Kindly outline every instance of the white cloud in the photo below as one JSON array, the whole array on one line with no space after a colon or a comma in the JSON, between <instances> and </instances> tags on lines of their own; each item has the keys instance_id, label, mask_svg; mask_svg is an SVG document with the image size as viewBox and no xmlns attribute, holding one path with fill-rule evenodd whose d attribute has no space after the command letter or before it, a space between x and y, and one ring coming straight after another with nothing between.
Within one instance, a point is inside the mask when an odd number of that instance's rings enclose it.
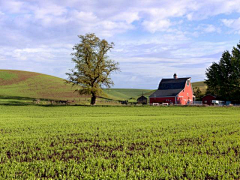
<instances>
[{"instance_id":1,"label":"white cloud","mask_svg":"<svg viewBox=\"0 0 240 180\"><path fill-rule=\"evenodd\" d=\"M208 33L216 32L220 33L220 28L217 28L213 25L206 25L206 27L204 27L204 31Z\"/></svg>"},{"instance_id":2,"label":"white cloud","mask_svg":"<svg viewBox=\"0 0 240 180\"><path fill-rule=\"evenodd\" d=\"M124 78L119 78L119 81L126 87L131 87L132 83L137 83L133 85L136 86L136 84L142 88L152 88L157 87L158 84L161 78L171 78L175 72L176 73L177 73L179 77L199 77L204 80L205 72L206 68L208 67L210 63L204 63L206 64L199 63L200 66L198 67L193 68L187 64L181 65L177 65L178 62L174 63L168 63L164 62L154 63L144 62L146 63L138 63L134 64L134 68L128 64L120 64L122 69L123 69L121 75L119 76L127 76ZM129 80L134 78L135 77L136 77L133 82L129 82ZM142 83L140 84L135 82L137 82L138 81ZM152 84L148 86L145 85L149 83L149 84ZM181 62L181 60L178 61Z\"/></svg>"},{"instance_id":3,"label":"white cloud","mask_svg":"<svg viewBox=\"0 0 240 180\"><path fill-rule=\"evenodd\" d=\"M239 5L240 7L240 0L209 0L207 1L192 1L191 3L195 4L194 7L196 7L191 9L187 12L186 16L188 20L200 20L205 19L209 17L218 15L223 14L229 14L235 12L240 12Z\"/></svg>"},{"instance_id":4,"label":"white cloud","mask_svg":"<svg viewBox=\"0 0 240 180\"><path fill-rule=\"evenodd\" d=\"M8 1L4 1L0 2L1 4L2 9L4 9L9 12L12 13L21 13L21 11L24 7L24 2L13 0L6 0Z\"/></svg>"},{"instance_id":5,"label":"white cloud","mask_svg":"<svg viewBox=\"0 0 240 180\"><path fill-rule=\"evenodd\" d=\"M0 1L0 21L1 25L0 44L0 56L1 66L5 68L12 68L35 71L63 76L65 71L72 67L70 54L73 46L78 40L76 35L94 32L101 38L107 38L108 41L112 41L116 44L115 49L111 52L110 57L115 60L119 61L122 69L122 76L127 80L131 79L135 82L144 79L150 78L172 77L172 73L176 72L181 76L185 76L189 75L203 78L205 69L212 61L218 61L220 53L230 48L237 42L221 42L221 26L217 24L220 14L224 25L232 29L232 32L240 33L240 19L227 19L226 14L236 13L240 13L240 0L210 0L206 1L190 0L172 0L168 1L162 0L143 1L133 0L109 1L111 0L93 0L89 1L81 0L38 0L32 1L12 0ZM210 35L214 35L216 43L211 41ZM211 17L211 21L207 21L209 17ZM217 23L211 24L212 20Z\"/></svg>"},{"instance_id":6,"label":"white cloud","mask_svg":"<svg viewBox=\"0 0 240 180\"><path fill-rule=\"evenodd\" d=\"M222 21L224 25L232 29L233 29L233 31L239 34L240 34L240 18L236 19L223 19Z\"/></svg>"},{"instance_id":7,"label":"white cloud","mask_svg":"<svg viewBox=\"0 0 240 180\"><path fill-rule=\"evenodd\" d=\"M4 13L0 11L0 24L4 19Z\"/></svg>"},{"instance_id":8,"label":"white cloud","mask_svg":"<svg viewBox=\"0 0 240 180\"><path fill-rule=\"evenodd\" d=\"M65 16L67 12L67 9L66 8L59 5L57 5L49 2L44 5L45 6L35 7L33 12L34 14L35 21L39 21L42 22L42 25L47 26L59 25L67 23L69 21L65 18L64 14Z\"/></svg>"},{"instance_id":9,"label":"white cloud","mask_svg":"<svg viewBox=\"0 0 240 180\"><path fill-rule=\"evenodd\" d=\"M68 21L70 26L72 22L73 23L76 23L81 29L82 33L97 32L99 35L107 37L114 35L114 34L121 33L134 28L134 26L126 21L118 21L101 19L91 12L79 12L75 10L71 15L71 17ZM113 18L114 19L118 17Z\"/></svg>"},{"instance_id":10,"label":"white cloud","mask_svg":"<svg viewBox=\"0 0 240 180\"><path fill-rule=\"evenodd\" d=\"M51 4L51 3L43 7L35 8L35 9L34 13L36 18L38 19L42 19L46 17L47 15L60 16L66 13L67 12L66 8L63 7L55 4Z\"/></svg>"},{"instance_id":11,"label":"white cloud","mask_svg":"<svg viewBox=\"0 0 240 180\"><path fill-rule=\"evenodd\" d=\"M91 22L89 23L93 22L97 22L98 20L97 16L92 13L94 12L86 12L80 11L80 12L75 10L71 13L72 15L71 20L74 21L78 21L78 20L86 22Z\"/></svg>"},{"instance_id":12,"label":"white cloud","mask_svg":"<svg viewBox=\"0 0 240 180\"><path fill-rule=\"evenodd\" d=\"M42 26L49 27L64 25L68 26L75 23L74 22L80 19L80 23L76 23L81 27L74 27L78 29L82 28L93 32L97 27L102 25L102 29L98 28L96 29L104 34L110 29L112 30L111 35L115 34L125 32L134 28L132 24L135 21L140 21L144 28L151 33L169 31L169 29L176 25L171 18L186 18L189 20L203 19L212 16L234 12L240 12L238 8L240 4L240 0L228 0L230 1L220 0L199 1L193 0L169 1L167 2L162 0L156 1L138 1L134 0L130 2L125 0L113 3L106 1L93 1L89 2L81 1L57 1L53 0L45 1L46 0L33 2L25 1L8 0L1 4L6 11L13 13L21 13L34 14L32 20L35 24L41 23ZM207 32L214 32L213 27L208 27ZM92 24L97 22L97 26ZM85 24L81 23L81 22L85 22Z\"/></svg>"},{"instance_id":13,"label":"white cloud","mask_svg":"<svg viewBox=\"0 0 240 180\"><path fill-rule=\"evenodd\" d=\"M186 16L189 21L193 20L193 14L191 13L187 14Z\"/></svg>"},{"instance_id":14,"label":"white cloud","mask_svg":"<svg viewBox=\"0 0 240 180\"><path fill-rule=\"evenodd\" d=\"M123 12L121 13L120 13L116 15L114 15L111 19L114 21L123 21L127 23L127 24L131 24L131 23L140 19L139 14L138 16L138 12Z\"/></svg>"},{"instance_id":15,"label":"white cloud","mask_svg":"<svg viewBox=\"0 0 240 180\"><path fill-rule=\"evenodd\" d=\"M145 21L141 24L145 27L145 29L152 33L155 33L157 31L165 31L171 26L171 22L168 20L166 19L162 19L164 20L149 21Z\"/></svg>"},{"instance_id":16,"label":"white cloud","mask_svg":"<svg viewBox=\"0 0 240 180\"><path fill-rule=\"evenodd\" d=\"M36 62L49 63L53 63L60 59L61 59L61 63L64 62L69 61L71 57L70 55L71 51L71 49L70 45L66 44L53 44L51 45L40 45L37 47L20 48L6 47L5 48L1 47L1 57L6 59L11 59L16 62L26 61L29 62Z\"/></svg>"},{"instance_id":17,"label":"white cloud","mask_svg":"<svg viewBox=\"0 0 240 180\"><path fill-rule=\"evenodd\" d=\"M200 25L196 28L194 29L198 31L198 33L197 31L198 35L202 33L220 33L221 31L221 29L220 28L215 26L211 24L202 24Z\"/></svg>"}]
</instances>

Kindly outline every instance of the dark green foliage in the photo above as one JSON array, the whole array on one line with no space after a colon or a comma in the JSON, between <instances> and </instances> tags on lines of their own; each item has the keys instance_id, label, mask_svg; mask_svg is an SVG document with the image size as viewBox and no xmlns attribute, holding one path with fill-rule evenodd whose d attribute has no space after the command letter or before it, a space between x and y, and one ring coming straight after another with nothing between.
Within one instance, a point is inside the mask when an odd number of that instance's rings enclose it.
<instances>
[{"instance_id":1,"label":"dark green foliage","mask_svg":"<svg viewBox=\"0 0 240 180\"><path fill-rule=\"evenodd\" d=\"M114 84L110 77L110 74L115 71L119 70L118 63L116 63L112 60L108 59L107 53L113 48L114 44L112 43L109 44L105 39L101 40L93 34L86 34L85 36L79 35L80 43L75 45L73 48L74 51L72 60L75 64L75 68L73 69L71 73L67 73L68 77L68 82L74 85L80 85L81 89L76 90L81 94L89 94L92 96L91 100L91 104L94 105L96 101L96 97L102 94L102 88L105 87L110 88L110 86Z\"/></svg>"},{"instance_id":2,"label":"dark green foliage","mask_svg":"<svg viewBox=\"0 0 240 180\"><path fill-rule=\"evenodd\" d=\"M205 81L208 86L208 88L207 93L215 95L219 97L223 100L225 100L240 101L240 44L237 44L237 47L233 47L232 53L231 54L228 50L223 53L219 63L215 63L215 61L206 71L207 80Z\"/></svg>"},{"instance_id":3,"label":"dark green foliage","mask_svg":"<svg viewBox=\"0 0 240 180\"><path fill-rule=\"evenodd\" d=\"M204 95L200 89L199 87L194 87L193 90L195 97L197 101L200 101Z\"/></svg>"}]
</instances>

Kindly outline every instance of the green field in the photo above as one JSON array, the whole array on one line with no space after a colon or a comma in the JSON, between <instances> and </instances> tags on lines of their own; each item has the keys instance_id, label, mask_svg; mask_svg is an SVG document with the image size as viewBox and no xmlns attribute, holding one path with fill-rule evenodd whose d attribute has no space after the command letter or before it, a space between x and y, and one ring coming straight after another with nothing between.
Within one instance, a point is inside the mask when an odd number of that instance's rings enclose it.
<instances>
[{"instance_id":1,"label":"green field","mask_svg":"<svg viewBox=\"0 0 240 180\"><path fill-rule=\"evenodd\" d=\"M65 83L64 79L39 73L23 71L11 70L0 70L0 104L12 103L15 104L27 104L31 103L33 99L45 99L68 100L74 100L72 99L83 101L89 101L89 96L83 96L85 95L80 96L77 92L74 92L75 88L70 85ZM149 95L149 92L151 95L152 90L142 89L104 89L104 93L100 99L100 103L104 102L104 98L112 100L126 100L132 98L136 99L143 94Z\"/></svg>"},{"instance_id":2,"label":"green field","mask_svg":"<svg viewBox=\"0 0 240 180\"><path fill-rule=\"evenodd\" d=\"M0 179L107 179L240 179L240 109L235 107L97 107L75 106L49 107L39 106L0 106Z\"/></svg>"},{"instance_id":3,"label":"green field","mask_svg":"<svg viewBox=\"0 0 240 180\"><path fill-rule=\"evenodd\" d=\"M119 89L115 88L113 89L104 89L104 92L107 96L108 97L112 99L125 100L132 98L136 99L142 95L142 94L148 97L152 93L156 90L140 89Z\"/></svg>"},{"instance_id":4,"label":"green field","mask_svg":"<svg viewBox=\"0 0 240 180\"><path fill-rule=\"evenodd\" d=\"M3 99L18 99L20 100L25 98L26 99L40 98L45 99L70 99L79 98L79 95L77 93L73 93L74 89L70 85L66 85L63 79L52 76L42 74L38 73L24 71L8 70L0 70L0 98Z\"/></svg>"},{"instance_id":5,"label":"green field","mask_svg":"<svg viewBox=\"0 0 240 180\"><path fill-rule=\"evenodd\" d=\"M79 96L79 93L74 92L75 88L70 85L65 83L64 79L48 75L32 72L12 70L0 70L0 104L31 104L33 99L44 99L67 100L75 100L79 102L77 103L89 104L89 96ZM135 102L137 98L141 96L142 94L147 97L152 94L154 90L149 90L147 86L146 89L119 89L115 88L111 89L104 89L104 93L100 99L98 98L97 104L105 104L110 100L127 100ZM204 93L207 86L204 86L203 82L196 82L198 83L193 83L193 87L199 87Z\"/></svg>"}]
</instances>

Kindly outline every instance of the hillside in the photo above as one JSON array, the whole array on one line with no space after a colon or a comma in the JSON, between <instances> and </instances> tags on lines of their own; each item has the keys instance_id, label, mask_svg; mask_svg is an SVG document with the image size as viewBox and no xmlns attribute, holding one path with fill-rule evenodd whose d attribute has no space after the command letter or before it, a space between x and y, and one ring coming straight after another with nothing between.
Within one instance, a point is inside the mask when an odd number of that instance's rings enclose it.
<instances>
[{"instance_id":1,"label":"hillside","mask_svg":"<svg viewBox=\"0 0 240 180\"><path fill-rule=\"evenodd\" d=\"M198 87L199 87L199 88L202 92L204 95L207 89L207 85L203 82L205 81L201 81L199 82L193 82L192 85L193 88Z\"/></svg>"},{"instance_id":2,"label":"hillside","mask_svg":"<svg viewBox=\"0 0 240 180\"><path fill-rule=\"evenodd\" d=\"M77 99L81 99L86 100L89 98L86 96L79 96L79 94L75 92L71 85L64 83L64 79L44 74L32 72L13 70L0 70L0 99L34 99L38 98L45 99L59 99L64 100ZM131 98L136 98L142 94L151 92L151 90L139 89L104 89L104 93L103 97L106 98L116 100L125 100Z\"/></svg>"},{"instance_id":3,"label":"hillside","mask_svg":"<svg viewBox=\"0 0 240 180\"><path fill-rule=\"evenodd\" d=\"M77 93L73 93L74 90L72 89L71 85L65 83L63 79L48 75L32 72L12 70L0 70L0 96L5 97L26 97L31 98L54 99L72 99L80 97Z\"/></svg>"},{"instance_id":4,"label":"hillside","mask_svg":"<svg viewBox=\"0 0 240 180\"><path fill-rule=\"evenodd\" d=\"M104 89L104 91L107 96L108 97L112 99L124 100L132 98L136 99L143 94L143 95L148 96L150 95L148 94L151 94L153 90L141 89Z\"/></svg>"},{"instance_id":5,"label":"hillside","mask_svg":"<svg viewBox=\"0 0 240 180\"><path fill-rule=\"evenodd\" d=\"M8 102L11 99L16 99L27 100L32 101L32 99L49 99L66 100L77 99L81 101L85 101L90 98L87 96L79 96L79 94L75 92L71 85L65 83L64 79L44 74L32 72L13 70L0 70L0 98L2 102L5 98ZM141 89L104 89L104 93L103 98L115 100L121 100L136 99L143 94L147 97L155 90ZM192 83L193 87L200 87L201 91L205 92L207 86L202 82L196 82Z\"/></svg>"}]
</instances>

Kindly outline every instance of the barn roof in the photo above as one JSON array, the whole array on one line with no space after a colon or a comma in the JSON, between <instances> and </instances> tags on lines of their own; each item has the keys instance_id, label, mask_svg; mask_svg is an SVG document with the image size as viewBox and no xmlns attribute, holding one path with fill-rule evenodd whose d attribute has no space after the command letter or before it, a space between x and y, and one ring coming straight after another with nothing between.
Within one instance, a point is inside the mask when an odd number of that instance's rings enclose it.
<instances>
[{"instance_id":1,"label":"barn roof","mask_svg":"<svg viewBox=\"0 0 240 180\"><path fill-rule=\"evenodd\" d=\"M159 97L175 96L179 94L184 88L187 80L191 78L189 77L185 78L169 79L162 79L159 85L158 90L154 92L154 93L149 96L150 98Z\"/></svg>"},{"instance_id":2,"label":"barn roof","mask_svg":"<svg viewBox=\"0 0 240 180\"><path fill-rule=\"evenodd\" d=\"M184 89L185 85L187 80L191 78L189 76L188 78L184 78L170 79L162 79L159 85L158 90L162 90L175 89Z\"/></svg>"},{"instance_id":3,"label":"barn roof","mask_svg":"<svg viewBox=\"0 0 240 180\"><path fill-rule=\"evenodd\" d=\"M137 99L138 100L143 100L148 99L146 97L142 95L142 96Z\"/></svg>"},{"instance_id":4,"label":"barn roof","mask_svg":"<svg viewBox=\"0 0 240 180\"><path fill-rule=\"evenodd\" d=\"M151 93L150 98L155 97L164 97L171 96L175 96L180 93L182 89L172 89L170 90L156 90L152 95Z\"/></svg>"}]
</instances>

